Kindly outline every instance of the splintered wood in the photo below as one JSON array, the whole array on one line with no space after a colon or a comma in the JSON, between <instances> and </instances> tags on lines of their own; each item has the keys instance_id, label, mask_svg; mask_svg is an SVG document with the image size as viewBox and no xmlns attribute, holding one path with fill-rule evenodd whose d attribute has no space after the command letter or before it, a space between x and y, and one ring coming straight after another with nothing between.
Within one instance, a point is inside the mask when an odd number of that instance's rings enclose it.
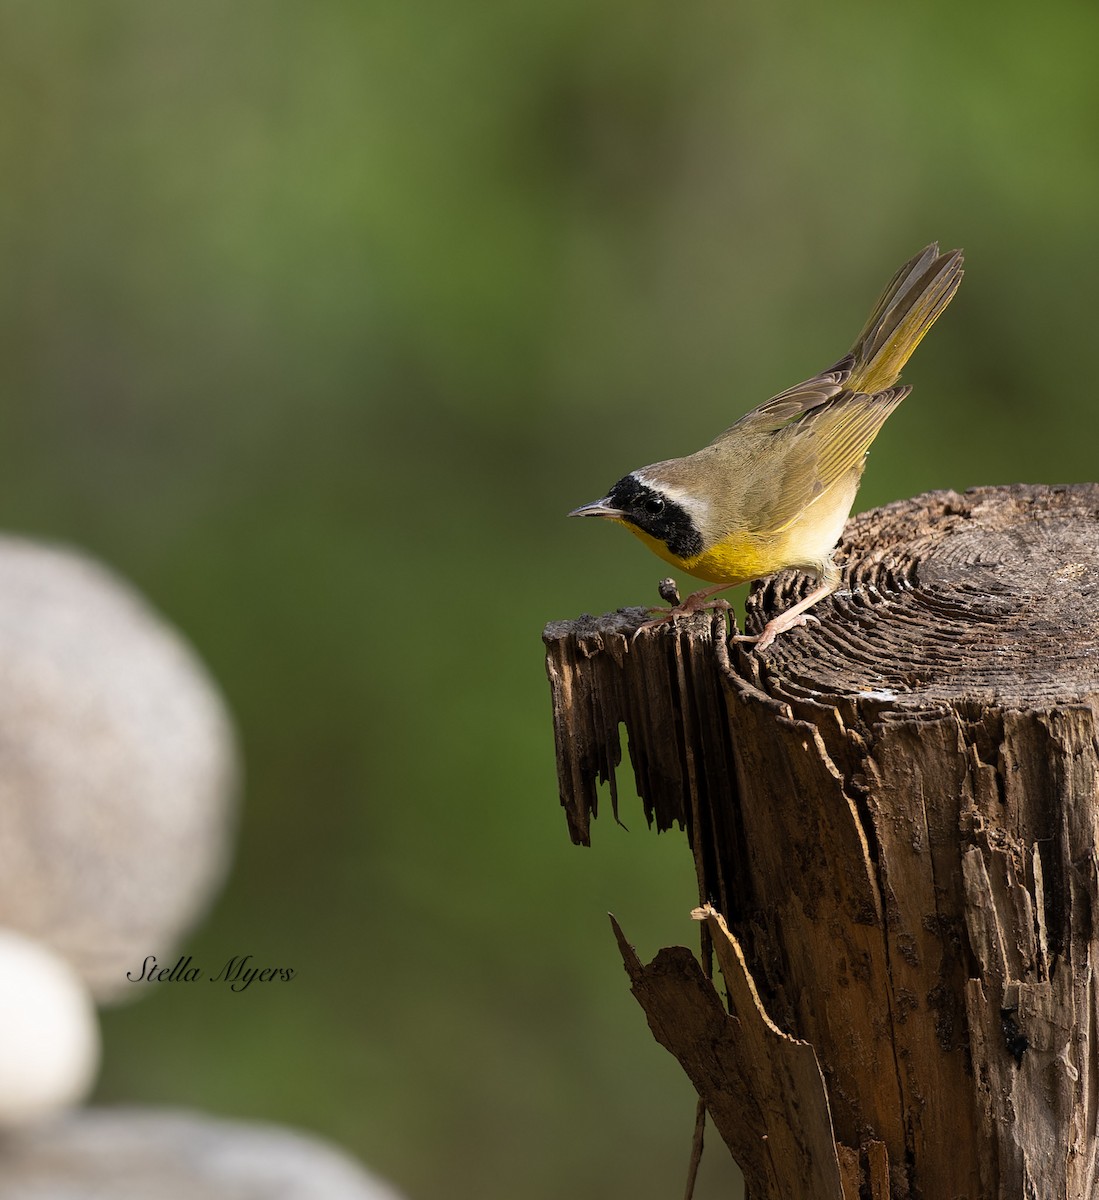
<instances>
[{"instance_id":1,"label":"splintered wood","mask_svg":"<svg viewBox=\"0 0 1099 1200\"><path fill-rule=\"evenodd\" d=\"M682 1063L743 1171L751 1200L1007 1200L1099 1197L1099 1003L1096 996L1099 808L1099 485L1020 487L931 494L862 515L849 523L840 556L846 566L841 590L815 609L821 623L786 634L764 653L726 641L723 616L706 613L632 637L643 610L551 625L545 630L562 799L573 840L588 843L601 781L613 787L624 726L638 794L651 825L684 827L695 859L703 918L725 980L725 1004L683 949L664 950L646 967L619 933L624 963L655 1035ZM757 588L748 604L754 629L803 595L811 581L789 572Z\"/></svg>"}]
</instances>

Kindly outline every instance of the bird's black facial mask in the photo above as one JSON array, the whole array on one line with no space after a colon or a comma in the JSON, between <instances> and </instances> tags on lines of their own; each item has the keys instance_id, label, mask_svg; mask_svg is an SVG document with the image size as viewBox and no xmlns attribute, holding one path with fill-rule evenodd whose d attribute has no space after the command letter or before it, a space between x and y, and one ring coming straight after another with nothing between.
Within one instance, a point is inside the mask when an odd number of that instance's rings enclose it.
<instances>
[{"instance_id":1,"label":"bird's black facial mask","mask_svg":"<svg viewBox=\"0 0 1099 1200\"><path fill-rule=\"evenodd\" d=\"M623 518L652 537L664 543L672 553L681 558L691 559L703 551L702 537L686 510L679 504L658 490L643 483L631 474L618 481L607 496L607 503L622 512Z\"/></svg>"}]
</instances>

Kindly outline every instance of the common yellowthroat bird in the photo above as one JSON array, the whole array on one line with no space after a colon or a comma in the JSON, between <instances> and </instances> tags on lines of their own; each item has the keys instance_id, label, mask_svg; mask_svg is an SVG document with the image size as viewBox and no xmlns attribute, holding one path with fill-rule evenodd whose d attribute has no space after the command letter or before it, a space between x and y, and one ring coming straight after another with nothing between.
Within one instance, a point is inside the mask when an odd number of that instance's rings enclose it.
<instances>
[{"instance_id":1,"label":"common yellowthroat bird","mask_svg":"<svg viewBox=\"0 0 1099 1200\"><path fill-rule=\"evenodd\" d=\"M835 589L840 579L832 554L851 509L870 446L885 421L911 390L894 386L905 363L956 292L963 274L961 250L942 254L934 242L901 267L886 288L850 352L829 369L765 401L696 453L636 469L619 480L604 498L574 510L569 516L599 516L621 523L667 563L715 585L696 592L642 628L727 602L707 599L725 589L791 568L815 575L820 584L795 605L769 622L759 636L738 635L738 640L755 642L760 650L770 645L778 634L814 619L805 612Z\"/></svg>"}]
</instances>

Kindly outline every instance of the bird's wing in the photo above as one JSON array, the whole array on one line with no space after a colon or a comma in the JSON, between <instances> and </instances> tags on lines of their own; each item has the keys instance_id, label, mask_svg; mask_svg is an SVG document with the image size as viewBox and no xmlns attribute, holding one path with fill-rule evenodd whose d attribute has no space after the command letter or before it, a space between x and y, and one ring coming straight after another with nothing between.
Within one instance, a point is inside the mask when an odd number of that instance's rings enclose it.
<instances>
[{"instance_id":1,"label":"bird's wing","mask_svg":"<svg viewBox=\"0 0 1099 1200\"><path fill-rule=\"evenodd\" d=\"M745 433L758 433L775 431L827 404L843 391L853 362L850 355L830 369L776 395L746 414L714 440L718 443L728 437Z\"/></svg>"},{"instance_id":2,"label":"bird's wing","mask_svg":"<svg viewBox=\"0 0 1099 1200\"><path fill-rule=\"evenodd\" d=\"M911 390L900 386L871 395L841 390L822 402L805 407L782 424L758 430L773 440L777 454L764 456L773 466L769 477L757 480L759 525L753 532L762 535L779 533L790 526L810 506L826 494L839 481L860 469L869 447L886 419Z\"/></svg>"}]
</instances>

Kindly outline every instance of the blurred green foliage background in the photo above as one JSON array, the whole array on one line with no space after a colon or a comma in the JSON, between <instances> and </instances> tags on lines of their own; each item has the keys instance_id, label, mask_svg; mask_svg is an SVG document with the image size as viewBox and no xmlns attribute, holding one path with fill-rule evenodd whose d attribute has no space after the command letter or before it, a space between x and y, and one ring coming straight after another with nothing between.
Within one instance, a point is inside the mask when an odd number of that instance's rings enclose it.
<instances>
[{"instance_id":1,"label":"blurred green foliage background","mask_svg":"<svg viewBox=\"0 0 1099 1200\"><path fill-rule=\"evenodd\" d=\"M243 952L299 971L291 987L198 996L172 987L108 1015L101 1100L177 1104L289 1123L336 1139L419 1200L680 1195L693 1118L693 1094L631 1000L604 914L612 908L646 957L668 942L692 942L693 874L683 838L649 835L635 803L622 808L630 833L600 820L591 851L571 848L557 801L540 632L545 621L652 599L662 567L622 531L563 518L632 467L697 448L753 404L838 358L894 268L932 238L967 248L963 290L905 373L916 390L875 444L859 507L938 487L1096 479L1092 344L1099 234L1099 10L1083 3L891 6L863 2L687 5L628 0L352 2L3 0L0 4L0 520L5 528L83 545L125 573L192 639L224 687L239 724L248 773L235 869L225 894L184 949L212 963ZM729 1195L733 1173L714 1135L699 1196Z\"/></svg>"}]
</instances>

